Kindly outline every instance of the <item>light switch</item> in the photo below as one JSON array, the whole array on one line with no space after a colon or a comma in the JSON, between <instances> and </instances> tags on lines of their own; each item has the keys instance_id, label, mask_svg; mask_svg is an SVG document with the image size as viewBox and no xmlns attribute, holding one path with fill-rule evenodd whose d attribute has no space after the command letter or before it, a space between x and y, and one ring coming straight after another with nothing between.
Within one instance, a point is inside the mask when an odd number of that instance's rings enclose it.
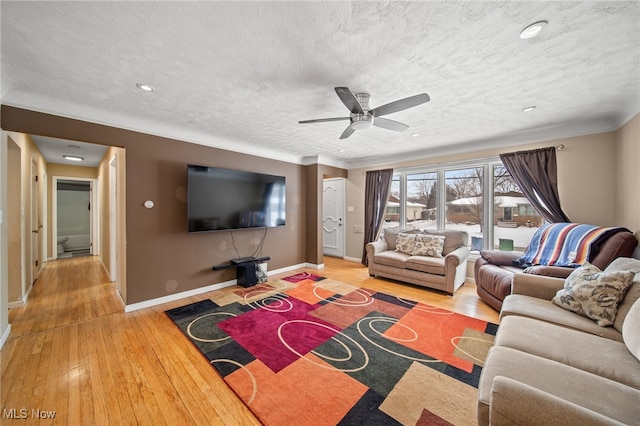
<instances>
[{"instance_id":1,"label":"light switch","mask_svg":"<svg viewBox=\"0 0 640 426\"><path fill-rule=\"evenodd\" d=\"M355 211L354 206L348 206L347 209L348 212L353 212Z\"/></svg>"}]
</instances>

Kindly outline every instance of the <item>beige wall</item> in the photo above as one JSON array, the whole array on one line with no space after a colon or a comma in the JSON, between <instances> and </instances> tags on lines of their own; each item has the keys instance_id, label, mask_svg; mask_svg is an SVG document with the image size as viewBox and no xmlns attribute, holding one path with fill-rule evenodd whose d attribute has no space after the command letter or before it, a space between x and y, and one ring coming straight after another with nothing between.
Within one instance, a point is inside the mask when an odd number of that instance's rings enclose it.
<instances>
[{"instance_id":1,"label":"beige wall","mask_svg":"<svg viewBox=\"0 0 640 426\"><path fill-rule=\"evenodd\" d=\"M100 252L103 264L110 275L111 281L116 281L117 289L123 300L126 300L126 246L125 242L126 238L125 232L126 228L126 179L125 149L109 146L98 168L99 182L100 186L99 191L101 196L100 203ZM110 163L115 159L116 165L115 169L117 174L116 179L117 186L116 191L116 201L117 222L116 239L112 241L110 229L111 193L110 181L113 170ZM116 271L116 276L111 276L111 245L116 247L117 264Z\"/></svg>"},{"instance_id":2,"label":"beige wall","mask_svg":"<svg viewBox=\"0 0 640 426\"><path fill-rule=\"evenodd\" d=\"M640 114L638 114L617 131L616 138L617 142L616 193L617 200L616 219L617 223L628 228L633 231L640 241Z\"/></svg>"},{"instance_id":3,"label":"beige wall","mask_svg":"<svg viewBox=\"0 0 640 426\"><path fill-rule=\"evenodd\" d=\"M8 230L7 222L4 218L0 224L0 340L0 349L4 341L8 336L10 329L8 318L8 241L7 229ZM5 132L0 132L0 184L0 211L5 214L7 207L7 143L8 137Z\"/></svg>"},{"instance_id":4,"label":"beige wall","mask_svg":"<svg viewBox=\"0 0 640 426\"><path fill-rule=\"evenodd\" d=\"M350 170L347 185L347 205L354 206L353 223L347 229L347 248L346 252L348 257L360 257L363 249L363 234L353 233L353 226L363 226L364 216L364 203L365 171L374 169L399 168L422 165L433 165L451 162L497 157L501 153L563 145L564 149L557 151L558 174L558 189L563 209L572 221L607 226L619 225L616 215L616 191L611 188L616 188L618 180L617 166L616 131L597 134L552 140L543 142L498 149L482 150L460 154L419 159L407 162L387 164L373 168Z\"/></svg>"},{"instance_id":5,"label":"beige wall","mask_svg":"<svg viewBox=\"0 0 640 426\"><path fill-rule=\"evenodd\" d=\"M55 189L53 186L54 177L68 177L94 179L98 177L98 169L95 167L89 167L69 165L51 163L47 163L47 222L47 252L48 258L52 258L57 246L52 237L53 230L56 225L53 221L53 210L56 206L53 206L53 193Z\"/></svg>"},{"instance_id":6,"label":"beige wall","mask_svg":"<svg viewBox=\"0 0 640 426\"><path fill-rule=\"evenodd\" d=\"M7 139L7 205L5 211L5 220L8 225L7 233L8 239L8 263L7 267L9 284L9 302L21 302L23 297L22 290L23 275L22 254L22 233L20 212L21 208L21 171L22 165L20 149L10 136Z\"/></svg>"},{"instance_id":7,"label":"beige wall","mask_svg":"<svg viewBox=\"0 0 640 426\"><path fill-rule=\"evenodd\" d=\"M33 247L31 215L32 185L31 181L32 171L35 166L35 172L38 176L37 190L38 190L37 198L42 201L44 188L43 182L46 175L46 165L42 156L32 139L26 134L14 132L8 132L8 137L15 142L20 151L21 174L20 183L21 188L20 201L22 253L22 271L21 282L19 286L14 282L9 282L9 294L15 294L18 290L23 299L42 268L46 260L44 246L44 233L40 231L36 241L40 248L38 252L39 264L35 273L31 263L31 255ZM37 222L42 225L44 218L44 206L39 201L37 212ZM9 246L9 250L18 249Z\"/></svg>"}]
</instances>

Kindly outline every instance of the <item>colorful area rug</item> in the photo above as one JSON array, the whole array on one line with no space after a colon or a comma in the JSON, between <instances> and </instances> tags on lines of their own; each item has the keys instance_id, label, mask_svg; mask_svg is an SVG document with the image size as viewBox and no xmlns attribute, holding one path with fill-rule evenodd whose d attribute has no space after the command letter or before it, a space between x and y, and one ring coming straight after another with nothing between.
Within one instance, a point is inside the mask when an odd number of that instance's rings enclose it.
<instances>
[{"instance_id":1,"label":"colorful area rug","mask_svg":"<svg viewBox=\"0 0 640 426\"><path fill-rule=\"evenodd\" d=\"M170 310L166 312L264 425L414 425L475 424L478 381L485 357L494 340L497 325L423 304L306 273L301 273L279 280L236 291Z\"/></svg>"}]
</instances>

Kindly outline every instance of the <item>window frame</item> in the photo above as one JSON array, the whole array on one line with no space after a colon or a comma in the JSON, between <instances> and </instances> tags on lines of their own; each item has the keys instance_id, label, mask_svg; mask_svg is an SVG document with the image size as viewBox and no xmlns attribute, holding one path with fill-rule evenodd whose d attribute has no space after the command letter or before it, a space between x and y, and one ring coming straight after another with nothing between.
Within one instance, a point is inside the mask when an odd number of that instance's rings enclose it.
<instances>
[{"instance_id":1,"label":"window frame","mask_svg":"<svg viewBox=\"0 0 640 426\"><path fill-rule=\"evenodd\" d=\"M446 172L456 170L471 168L483 168L482 192L483 202L483 224L494 224L494 187L493 182L495 165L505 167L499 157L486 158L456 162L449 162L440 164L416 166L394 169L394 180L397 176L399 180L399 229L407 229L407 211L406 207L407 197L407 176L412 174L429 173L436 173L437 178L436 185L436 191L437 197L436 226L438 230L444 230L446 222ZM492 250L494 245L494 226L482 226L483 250Z\"/></svg>"}]
</instances>

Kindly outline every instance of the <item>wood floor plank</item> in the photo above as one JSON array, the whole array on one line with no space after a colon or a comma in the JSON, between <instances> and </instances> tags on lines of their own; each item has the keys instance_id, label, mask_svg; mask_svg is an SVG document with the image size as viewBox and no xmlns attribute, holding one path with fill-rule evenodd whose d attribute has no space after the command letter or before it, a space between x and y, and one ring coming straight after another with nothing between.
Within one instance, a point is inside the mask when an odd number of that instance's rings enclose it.
<instances>
[{"instance_id":1,"label":"wood floor plank","mask_svg":"<svg viewBox=\"0 0 640 426\"><path fill-rule=\"evenodd\" d=\"M165 314L166 310L241 289L234 286L126 314L101 261L92 257L50 261L40 274L25 306L10 310L9 317L12 331L0 354L0 401L3 408L29 409L39 409L56 412L56 418L47 424L118 425L257 425L261 424L199 352ZM497 323L499 315L476 297L474 284L466 283L453 297L417 286L369 277L366 268L359 264L334 258L324 258L325 269L319 270L306 268L271 277L275 279L301 271L305 271L373 290L384 292ZM44 424L43 420L31 418L23 419L2 419L2 425L17 425Z\"/></svg>"}]
</instances>

